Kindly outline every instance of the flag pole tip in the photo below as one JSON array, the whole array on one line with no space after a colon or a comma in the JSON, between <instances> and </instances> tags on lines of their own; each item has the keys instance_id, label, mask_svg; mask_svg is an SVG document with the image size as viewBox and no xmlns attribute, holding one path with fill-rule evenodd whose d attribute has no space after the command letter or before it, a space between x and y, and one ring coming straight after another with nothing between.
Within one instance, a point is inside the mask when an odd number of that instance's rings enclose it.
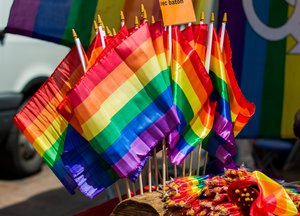
<instances>
[{"instance_id":1,"label":"flag pole tip","mask_svg":"<svg viewBox=\"0 0 300 216\"><path fill-rule=\"evenodd\" d=\"M153 15L152 14L151 19L152 24L156 23L155 22L155 19Z\"/></svg>"},{"instance_id":2,"label":"flag pole tip","mask_svg":"<svg viewBox=\"0 0 300 216\"><path fill-rule=\"evenodd\" d=\"M134 24L136 28L139 24L138 17L136 15L135 17Z\"/></svg>"},{"instance_id":3,"label":"flag pole tip","mask_svg":"<svg viewBox=\"0 0 300 216\"><path fill-rule=\"evenodd\" d=\"M112 36L112 32L110 30L108 26L106 26L106 32L108 36Z\"/></svg>"},{"instance_id":4,"label":"flag pole tip","mask_svg":"<svg viewBox=\"0 0 300 216\"><path fill-rule=\"evenodd\" d=\"M201 12L200 21L204 21L205 17L204 11Z\"/></svg>"},{"instance_id":5,"label":"flag pole tip","mask_svg":"<svg viewBox=\"0 0 300 216\"><path fill-rule=\"evenodd\" d=\"M102 26L102 20L99 14L97 16L97 21L99 26Z\"/></svg>"},{"instance_id":6,"label":"flag pole tip","mask_svg":"<svg viewBox=\"0 0 300 216\"><path fill-rule=\"evenodd\" d=\"M143 16L143 13L145 9L143 2L141 5L141 13Z\"/></svg>"},{"instance_id":7,"label":"flag pole tip","mask_svg":"<svg viewBox=\"0 0 300 216\"><path fill-rule=\"evenodd\" d=\"M72 30L72 35L74 39L77 39L77 37L78 39L77 34L74 28Z\"/></svg>"},{"instance_id":8,"label":"flag pole tip","mask_svg":"<svg viewBox=\"0 0 300 216\"><path fill-rule=\"evenodd\" d=\"M211 18L211 22L214 22L215 18L214 13L212 11Z\"/></svg>"},{"instance_id":9,"label":"flag pole tip","mask_svg":"<svg viewBox=\"0 0 300 216\"><path fill-rule=\"evenodd\" d=\"M94 31L97 32L98 32L98 26L96 20L94 20L93 23L94 27Z\"/></svg>"},{"instance_id":10,"label":"flag pole tip","mask_svg":"<svg viewBox=\"0 0 300 216\"><path fill-rule=\"evenodd\" d=\"M145 20L149 19L148 18L146 9L144 9L143 14L144 21Z\"/></svg>"},{"instance_id":11,"label":"flag pole tip","mask_svg":"<svg viewBox=\"0 0 300 216\"><path fill-rule=\"evenodd\" d=\"M124 21L125 19L123 11L121 9L120 13L120 17L121 21Z\"/></svg>"},{"instance_id":12,"label":"flag pole tip","mask_svg":"<svg viewBox=\"0 0 300 216\"><path fill-rule=\"evenodd\" d=\"M223 22L226 23L227 21L227 13L225 12L223 16Z\"/></svg>"},{"instance_id":13,"label":"flag pole tip","mask_svg":"<svg viewBox=\"0 0 300 216\"><path fill-rule=\"evenodd\" d=\"M115 28L112 29L113 33L113 36L116 36L117 34Z\"/></svg>"}]
</instances>

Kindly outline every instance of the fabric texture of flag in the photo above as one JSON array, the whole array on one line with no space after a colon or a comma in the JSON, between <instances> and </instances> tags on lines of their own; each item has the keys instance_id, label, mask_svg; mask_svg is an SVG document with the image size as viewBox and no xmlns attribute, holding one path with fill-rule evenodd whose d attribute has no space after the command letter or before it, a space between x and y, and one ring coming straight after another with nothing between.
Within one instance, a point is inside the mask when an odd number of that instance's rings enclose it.
<instances>
[{"instance_id":1,"label":"fabric texture of flag","mask_svg":"<svg viewBox=\"0 0 300 216\"><path fill-rule=\"evenodd\" d=\"M17 126L37 151L67 189L72 193L76 187L76 185L70 173L64 165L61 159L61 155L64 149L64 144L68 122L55 110L66 94L75 84L80 79L84 72L83 72L76 48L73 48L65 58L59 65L51 76L35 94L15 117L14 121Z\"/></svg>"},{"instance_id":2,"label":"fabric texture of flag","mask_svg":"<svg viewBox=\"0 0 300 216\"><path fill-rule=\"evenodd\" d=\"M236 153L236 148L234 135L233 130L233 125L231 117L231 112L229 99L228 88L229 82L226 74L226 70L221 52L218 38L215 29L214 30L213 35L211 57L209 76L210 76L213 84L214 90L212 96L212 100L217 102L217 105L214 119L213 128L210 133L208 137L204 141L204 147L210 154L214 156L224 164L228 168L233 166L234 162L233 157Z\"/></svg>"},{"instance_id":3,"label":"fabric texture of flag","mask_svg":"<svg viewBox=\"0 0 300 216\"><path fill-rule=\"evenodd\" d=\"M125 40L107 53L91 68L81 80L69 93L58 110L70 121L75 116L80 125L74 125L74 127L88 141L101 157L111 166L120 177L125 177L129 176L134 181L143 167L142 161L149 156L152 149L168 134L175 129L179 122L172 99L168 97L170 87L166 84L163 73L168 73L168 69L161 72L150 34L148 24L144 23Z\"/></svg>"},{"instance_id":4,"label":"fabric texture of flag","mask_svg":"<svg viewBox=\"0 0 300 216\"><path fill-rule=\"evenodd\" d=\"M178 115L180 120L180 124L176 131L172 132L169 137L169 145L170 143L169 155L171 162L179 165L184 159L196 146L200 144L210 131L212 127L214 118L215 104L210 101L209 97L213 89L211 81L199 57L194 49L189 44L177 26L174 26L172 31L173 43L171 75L172 79L173 99L176 106Z\"/></svg>"},{"instance_id":5,"label":"fabric texture of flag","mask_svg":"<svg viewBox=\"0 0 300 216\"><path fill-rule=\"evenodd\" d=\"M93 199L96 196L119 179L118 175L114 172L112 168L103 160L102 160L96 152L82 136L69 124L67 128L64 146L64 150L61 156L63 162L70 172L74 180L83 194Z\"/></svg>"},{"instance_id":6,"label":"fabric texture of flag","mask_svg":"<svg viewBox=\"0 0 300 216\"><path fill-rule=\"evenodd\" d=\"M91 198L97 195L117 180L117 176L109 166L97 156L95 151L88 144L57 111L56 109L65 96L80 79L84 73L78 56L77 49L73 48L56 69L51 76L16 116L14 120L16 124L26 137L33 145L43 159L57 176L70 193L74 193L74 189L78 186L82 193ZM103 180L99 182L99 175L107 177Z\"/></svg>"},{"instance_id":7,"label":"fabric texture of flag","mask_svg":"<svg viewBox=\"0 0 300 216\"><path fill-rule=\"evenodd\" d=\"M258 193L257 197L253 202L250 209L250 216L262 216L277 215L288 216L297 215L298 211L295 205L284 187L261 172L255 170L250 176L243 180L239 180L231 184L228 189L228 194L230 201L234 202L236 194L235 193L235 189L240 188L238 189L249 187L258 188Z\"/></svg>"},{"instance_id":8,"label":"fabric texture of flag","mask_svg":"<svg viewBox=\"0 0 300 216\"><path fill-rule=\"evenodd\" d=\"M225 67L226 71L227 81L228 96L231 113L231 119L233 123L234 136L236 137L248 122L253 115L255 111L255 107L254 103L250 103L245 97L240 89L236 80L231 61L232 54L229 37L227 31L225 33L223 52L223 60Z\"/></svg>"},{"instance_id":9,"label":"fabric texture of flag","mask_svg":"<svg viewBox=\"0 0 300 216\"><path fill-rule=\"evenodd\" d=\"M207 24L196 24L192 25L193 29L194 39L194 48L197 53L203 64L205 64L206 50L207 31L208 26Z\"/></svg>"}]
</instances>

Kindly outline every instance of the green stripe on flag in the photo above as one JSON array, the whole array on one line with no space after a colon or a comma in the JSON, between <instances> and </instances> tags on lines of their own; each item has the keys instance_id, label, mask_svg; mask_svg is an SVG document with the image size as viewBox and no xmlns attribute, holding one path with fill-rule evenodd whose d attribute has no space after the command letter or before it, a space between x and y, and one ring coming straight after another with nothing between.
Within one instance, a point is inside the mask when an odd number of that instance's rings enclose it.
<instances>
[{"instance_id":1,"label":"green stripe on flag","mask_svg":"<svg viewBox=\"0 0 300 216\"><path fill-rule=\"evenodd\" d=\"M51 169L54 166L55 162L59 160L62 157L60 157L64 150L64 143L66 135L67 129L67 127L63 133L50 148L46 150L42 156L43 159Z\"/></svg>"},{"instance_id":2,"label":"green stripe on flag","mask_svg":"<svg viewBox=\"0 0 300 216\"><path fill-rule=\"evenodd\" d=\"M94 16L97 5L98 0L89 0L88 2L83 0L73 0L69 14L68 20L66 25L64 34L63 38L67 41L73 41L73 37L71 31L73 27L77 33L78 37L80 38L81 42L85 49L89 46L90 42L91 33L90 29L92 28L93 24ZM72 46L73 42L71 45L69 44L65 44L65 45Z\"/></svg>"},{"instance_id":3,"label":"green stripe on flag","mask_svg":"<svg viewBox=\"0 0 300 216\"><path fill-rule=\"evenodd\" d=\"M185 120L187 123L188 124L193 117L194 115L193 110L186 96L181 88L177 83L172 80L173 93L174 103L182 113L184 116Z\"/></svg>"},{"instance_id":4,"label":"green stripe on flag","mask_svg":"<svg viewBox=\"0 0 300 216\"><path fill-rule=\"evenodd\" d=\"M209 77L210 75L211 79L214 89L217 90L217 91L221 97L227 101L229 104L228 93L227 86L226 82L217 76L216 75L213 71L210 70Z\"/></svg>"},{"instance_id":5,"label":"green stripe on flag","mask_svg":"<svg viewBox=\"0 0 300 216\"><path fill-rule=\"evenodd\" d=\"M164 84L162 85L164 82L163 73L169 73L169 70L165 70L160 73L154 78L141 90L129 101L112 117L111 122L108 126L89 142L98 153L102 153L104 151L120 137L121 135L120 131L114 129L116 121L118 123L117 127L122 130L128 124L139 114L153 102L149 97L145 97L150 91L152 94L152 98L156 99L162 93L166 90L167 86ZM151 91L154 87L157 91ZM139 101L137 109L136 101ZM103 137L105 137L105 143L103 143ZM102 146L100 148L99 142Z\"/></svg>"},{"instance_id":6,"label":"green stripe on flag","mask_svg":"<svg viewBox=\"0 0 300 216\"><path fill-rule=\"evenodd\" d=\"M265 71L263 92L263 96L261 116L261 121L260 134L270 137L279 137L281 133L281 126L283 106L283 98L284 78L285 66L286 44L286 39L278 41L268 41L267 47ZM287 20L288 4L284 1L270 1L269 25L273 27L277 27L283 25Z\"/></svg>"}]
</instances>

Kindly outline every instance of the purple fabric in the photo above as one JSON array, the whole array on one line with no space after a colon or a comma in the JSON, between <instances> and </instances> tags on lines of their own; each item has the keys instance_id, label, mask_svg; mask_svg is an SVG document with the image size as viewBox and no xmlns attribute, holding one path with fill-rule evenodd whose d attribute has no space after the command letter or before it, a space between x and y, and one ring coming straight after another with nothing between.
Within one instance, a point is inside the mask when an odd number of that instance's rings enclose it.
<instances>
[{"instance_id":1,"label":"purple fabric","mask_svg":"<svg viewBox=\"0 0 300 216\"><path fill-rule=\"evenodd\" d=\"M34 29L35 23L36 18L40 3L40 1L38 0L14 0L11 10L7 27L5 31L8 32L12 33L16 33L21 32L28 36L31 36ZM29 6L23 6L27 4Z\"/></svg>"},{"instance_id":2,"label":"purple fabric","mask_svg":"<svg viewBox=\"0 0 300 216\"><path fill-rule=\"evenodd\" d=\"M176 118L176 109L173 105L170 110L167 112L144 132L132 143L132 147L133 151L140 153L134 155L130 152L123 156L113 167L117 174L121 177L126 177L126 176L130 170L135 170L142 166L141 162L142 158L146 157L145 152L151 151L158 143L162 141L166 134L168 134L178 125L177 121L168 121L168 119L172 119ZM139 173L135 173L130 175L138 176ZM140 144L146 142L143 146ZM132 161L129 165L128 161Z\"/></svg>"},{"instance_id":3,"label":"purple fabric","mask_svg":"<svg viewBox=\"0 0 300 216\"><path fill-rule=\"evenodd\" d=\"M233 132L233 127L232 123L222 116L219 112L215 112L215 121L213 127L213 131L214 131L221 137L226 141L223 145L233 156L234 154L235 156L236 152L235 140Z\"/></svg>"}]
</instances>

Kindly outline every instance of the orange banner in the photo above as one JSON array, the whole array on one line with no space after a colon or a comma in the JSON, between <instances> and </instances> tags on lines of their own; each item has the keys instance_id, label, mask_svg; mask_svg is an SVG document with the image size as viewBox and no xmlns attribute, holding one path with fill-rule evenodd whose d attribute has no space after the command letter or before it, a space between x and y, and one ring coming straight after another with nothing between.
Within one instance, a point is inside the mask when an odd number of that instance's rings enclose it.
<instances>
[{"instance_id":1,"label":"orange banner","mask_svg":"<svg viewBox=\"0 0 300 216\"><path fill-rule=\"evenodd\" d=\"M163 20L165 26L170 25L174 25L191 22L195 22L196 19L194 10L192 0L160 0L160 7L162 12Z\"/></svg>"}]
</instances>

